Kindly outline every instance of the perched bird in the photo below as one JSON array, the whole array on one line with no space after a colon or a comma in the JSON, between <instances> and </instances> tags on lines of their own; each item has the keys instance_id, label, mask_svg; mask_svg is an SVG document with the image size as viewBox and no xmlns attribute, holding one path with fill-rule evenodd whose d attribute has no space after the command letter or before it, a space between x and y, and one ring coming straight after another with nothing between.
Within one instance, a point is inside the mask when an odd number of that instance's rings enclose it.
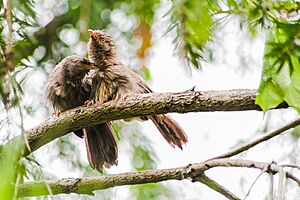
<instances>
[{"instance_id":1,"label":"perched bird","mask_svg":"<svg viewBox=\"0 0 300 200\"><path fill-rule=\"evenodd\" d=\"M151 93L152 91L142 77L126 66L120 63L117 57L114 43L110 35L102 31L89 29L90 38L88 44L88 55L89 61L95 65L98 69L98 72L94 75L93 79L91 96L94 96L92 103L102 103L113 100L118 101L130 94ZM147 116L140 119L144 120L151 119L162 135L172 147L176 146L182 149L182 147L188 140L187 136L183 130L176 121L174 121L169 115L163 114L165 115L159 115Z\"/></svg>"},{"instance_id":2,"label":"perched bird","mask_svg":"<svg viewBox=\"0 0 300 200\"><path fill-rule=\"evenodd\" d=\"M55 112L59 113L75 107L83 105L89 99L91 90L91 76L89 76L89 71L96 68L86 59L79 56L68 56L61 61L60 63L56 65L49 77L46 89L46 96L51 102ZM103 166L108 167L112 165L116 165L117 163L118 152L117 141L115 134L110 123L101 124L91 127L85 128L82 130L75 131L76 135L84 138L86 144L88 160L91 166L101 172Z\"/></svg>"}]
</instances>

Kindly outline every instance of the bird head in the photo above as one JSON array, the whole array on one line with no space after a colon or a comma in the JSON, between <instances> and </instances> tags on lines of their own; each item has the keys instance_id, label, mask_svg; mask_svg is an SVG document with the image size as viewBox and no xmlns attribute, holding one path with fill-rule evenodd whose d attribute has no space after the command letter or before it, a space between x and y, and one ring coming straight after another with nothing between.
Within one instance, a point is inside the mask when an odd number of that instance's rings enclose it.
<instances>
[{"instance_id":1,"label":"bird head","mask_svg":"<svg viewBox=\"0 0 300 200\"><path fill-rule=\"evenodd\" d=\"M62 63L64 63L65 68L70 76L79 78L84 76L89 70L97 69L88 59L78 56L72 55L74 56L69 56L64 59Z\"/></svg>"},{"instance_id":2,"label":"bird head","mask_svg":"<svg viewBox=\"0 0 300 200\"><path fill-rule=\"evenodd\" d=\"M102 59L109 59L116 56L115 46L113 42L112 37L107 33L100 30L94 30L90 29L88 30L90 37L88 45L88 53L89 59L91 62L96 64L102 61L104 60Z\"/></svg>"}]
</instances>

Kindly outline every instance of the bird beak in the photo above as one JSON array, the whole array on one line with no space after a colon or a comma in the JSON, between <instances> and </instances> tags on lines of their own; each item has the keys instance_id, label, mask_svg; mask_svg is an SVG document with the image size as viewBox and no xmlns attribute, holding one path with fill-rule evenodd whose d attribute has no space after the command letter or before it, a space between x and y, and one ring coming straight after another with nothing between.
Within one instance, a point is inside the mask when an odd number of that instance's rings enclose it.
<instances>
[{"instance_id":1,"label":"bird beak","mask_svg":"<svg viewBox=\"0 0 300 200\"><path fill-rule=\"evenodd\" d=\"M96 39L98 37L96 31L92 30L93 29L88 29L88 30L90 37Z\"/></svg>"},{"instance_id":2,"label":"bird beak","mask_svg":"<svg viewBox=\"0 0 300 200\"><path fill-rule=\"evenodd\" d=\"M98 68L93 64L90 63L90 64L85 65L85 69L93 70Z\"/></svg>"},{"instance_id":3,"label":"bird beak","mask_svg":"<svg viewBox=\"0 0 300 200\"><path fill-rule=\"evenodd\" d=\"M93 64L88 65L91 66L89 68L90 70L97 69L99 69Z\"/></svg>"}]
</instances>

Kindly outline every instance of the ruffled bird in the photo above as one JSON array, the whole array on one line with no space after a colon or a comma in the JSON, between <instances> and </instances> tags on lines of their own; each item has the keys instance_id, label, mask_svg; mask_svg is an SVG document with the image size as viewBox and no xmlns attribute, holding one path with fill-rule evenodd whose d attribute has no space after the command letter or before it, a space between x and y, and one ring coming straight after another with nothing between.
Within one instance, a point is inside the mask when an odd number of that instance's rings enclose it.
<instances>
[{"instance_id":1,"label":"ruffled bird","mask_svg":"<svg viewBox=\"0 0 300 200\"><path fill-rule=\"evenodd\" d=\"M89 61L98 68L93 76L92 83L91 99L92 103L97 103L101 104L110 101L119 101L124 99L128 95L132 94L151 93L152 91L143 78L128 67L124 65L118 60L114 43L110 35L102 31L89 29L90 38L88 44L88 55ZM177 122L168 115L164 114L165 115L156 115L143 117L140 119L145 120L150 119L158 129L167 142L173 147L177 146L182 149L182 147L188 140L187 135Z\"/></svg>"},{"instance_id":2,"label":"ruffled bird","mask_svg":"<svg viewBox=\"0 0 300 200\"><path fill-rule=\"evenodd\" d=\"M89 62L89 60L79 56L68 56L59 63L58 63L50 74L46 89L46 96L52 104L55 112L59 113L78 106L82 106L90 98L92 85L90 70L95 69L95 66ZM91 127L85 128L82 130L75 131L76 135L84 138L86 144L88 160L91 166L99 171L102 171L103 166L108 167L112 165L117 165L118 152L117 139L110 123L109 122L101 124Z\"/></svg>"}]
</instances>

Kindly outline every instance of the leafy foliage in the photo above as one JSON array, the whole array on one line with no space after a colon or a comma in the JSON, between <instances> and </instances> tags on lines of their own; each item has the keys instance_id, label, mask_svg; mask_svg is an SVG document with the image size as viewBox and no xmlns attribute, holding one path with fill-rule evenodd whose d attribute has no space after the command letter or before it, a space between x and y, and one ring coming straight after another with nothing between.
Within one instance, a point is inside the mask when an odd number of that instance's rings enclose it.
<instances>
[{"instance_id":1,"label":"leafy foliage","mask_svg":"<svg viewBox=\"0 0 300 200\"><path fill-rule=\"evenodd\" d=\"M266 43L263 67L263 71L262 78L256 101L264 110L268 110L277 106L285 100L291 107L293 107L300 112L300 105L298 100L300 96L300 78L300 67L299 63L300 49L298 40L300 40L300 24L287 24L279 23L269 31Z\"/></svg>"},{"instance_id":2,"label":"leafy foliage","mask_svg":"<svg viewBox=\"0 0 300 200\"><path fill-rule=\"evenodd\" d=\"M25 170L24 165L22 165L19 161L25 148L25 145L23 137L19 137L19 140L17 140L13 143L9 144L5 150L2 146L0 152L0 165L1 169L0 171L0 175L3 181L0 182L0 199L7 200L8 200L12 199L16 197L16 188L19 184L23 182L23 177L25 174Z\"/></svg>"},{"instance_id":3,"label":"leafy foliage","mask_svg":"<svg viewBox=\"0 0 300 200\"><path fill-rule=\"evenodd\" d=\"M169 27L168 31L170 31L176 27L176 37L174 41L178 50L183 57L192 63L195 68L200 68L200 61L202 57L201 53L203 52L205 45L212 37L213 28L214 22L213 23L212 13L217 10L218 10L219 6L217 0L210 1L206 0L192 1L178 0L174 0L172 8L172 16L171 18L172 22Z\"/></svg>"},{"instance_id":4,"label":"leafy foliage","mask_svg":"<svg viewBox=\"0 0 300 200\"><path fill-rule=\"evenodd\" d=\"M277 106L284 101L297 110L300 111L300 105L297 100L300 95L299 92L299 41L300 34L299 11L299 2L295 1L277 1L245 0L239 1L227 0L227 10L219 10L214 14L224 14L228 16L238 16L241 20L241 28L247 27L245 28L255 37L257 33L263 31L267 32L267 36L265 44L265 50L262 75L261 81L256 100L256 103L261 106L263 110L268 110Z\"/></svg>"},{"instance_id":5,"label":"leafy foliage","mask_svg":"<svg viewBox=\"0 0 300 200\"><path fill-rule=\"evenodd\" d=\"M299 70L299 56L300 48L296 43L300 36L299 31L300 25L295 24L279 24L277 27L271 30L268 36L268 40L266 43L266 47L264 59L264 71L259 92L257 99L257 103L265 110L276 107L284 100L291 106L299 110L299 104L296 99L299 97Z\"/></svg>"}]
</instances>

